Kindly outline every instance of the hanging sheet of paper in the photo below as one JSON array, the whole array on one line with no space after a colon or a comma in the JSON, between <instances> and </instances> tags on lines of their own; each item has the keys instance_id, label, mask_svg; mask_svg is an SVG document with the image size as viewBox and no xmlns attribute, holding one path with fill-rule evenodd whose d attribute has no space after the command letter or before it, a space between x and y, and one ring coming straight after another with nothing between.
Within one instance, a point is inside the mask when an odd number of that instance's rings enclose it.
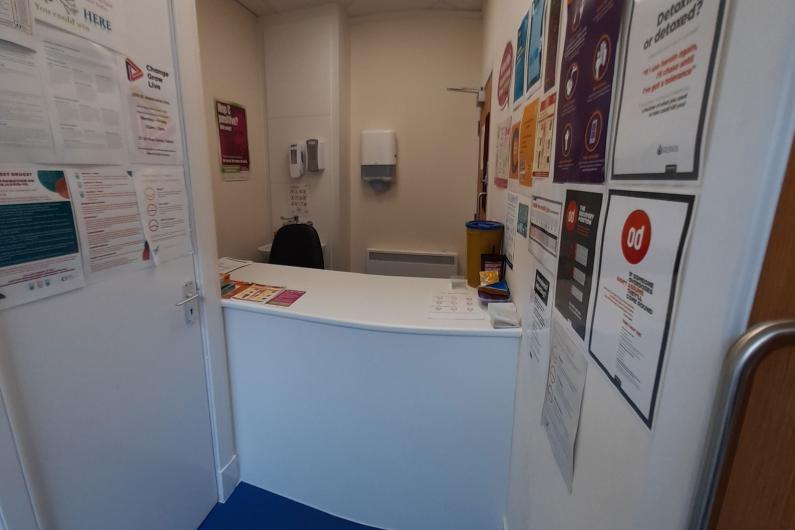
<instances>
[{"instance_id":1,"label":"hanging sheet of paper","mask_svg":"<svg viewBox=\"0 0 795 530\"><path fill-rule=\"evenodd\" d=\"M0 78L3 84L3 89L0 93L0 162L9 163L29 162L34 163L49 163L56 162L55 146L51 127L50 112L45 95L45 83L43 79L42 54L0 41Z\"/></svg>"},{"instance_id":2,"label":"hanging sheet of paper","mask_svg":"<svg viewBox=\"0 0 795 530\"><path fill-rule=\"evenodd\" d=\"M182 137L175 74L171 65L146 60L140 57L118 56L116 69L121 86L129 124L127 138L130 156L133 162L145 164L161 164L178 165L182 164Z\"/></svg>"},{"instance_id":3,"label":"hanging sheet of paper","mask_svg":"<svg viewBox=\"0 0 795 530\"><path fill-rule=\"evenodd\" d=\"M541 101L538 116L535 143L535 154L533 158L532 169L532 175L533 179L549 178L554 134L554 128L555 106L556 97L554 93L546 97Z\"/></svg>"},{"instance_id":4,"label":"hanging sheet of paper","mask_svg":"<svg viewBox=\"0 0 795 530\"><path fill-rule=\"evenodd\" d=\"M605 164L612 95L612 88L624 0L606 0L597 2L589 0L574 0L568 3L568 18L558 94L558 114L554 182L603 183L605 178Z\"/></svg>"},{"instance_id":5,"label":"hanging sheet of paper","mask_svg":"<svg viewBox=\"0 0 795 530\"><path fill-rule=\"evenodd\" d=\"M537 126L537 118L539 106L539 100L535 98L525 106L522 116L519 146L519 180L521 185L528 187L532 186L532 169L536 145L535 138Z\"/></svg>"},{"instance_id":6,"label":"hanging sheet of paper","mask_svg":"<svg viewBox=\"0 0 795 530\"><path fill-rule=\"evenodd\" d=\"M509 179L514 180L519 180L519 153L520 139L521 119L512 123L510 134L510 156L509 175Z\"/></svg>"},{"instance_id":7,"label":"hanging sheet of paper","mask_svg":"<svg viewBox=\"0 0 795 530\"><path fill-rule=\"evenodd\" d=\"M129 172L120 167L66 168L67 179L76 214L78 230L83 251L84 269L89 283L118 274L142 269L152 265L150 251L143 234L141 218L132 177Z\"/></svg>"},{"instance_id":8,"label":"hanging sheet of paper","mask_svg":"<svg viewBox=\"0 0 795 530\"><path fill-rule=\"evenodd\" d=\"M567 190L561 231L561 243L556 278L555 306L561 314L571 325L581 339L585 340L586 327L592 289L598 231L602 202L602 194L575 190Z\"/></svg>"},{"instance_id":9,"label":"hanging sheet of paper","mask_svg":"<svg viewBox=\"0 0 795 530\"><path fill-rule=\"evenodd\" d=\"M532 3L529 39L527 59L526 90L528 94L535 89L541 75L542 53L542 41L545 0L533 0Z\"/></svg>"},{"instance_id":10,"label":"hanging sheet of paper","mask_svg":"<svg viewBox=\"0 0 795 530\"><path fill-rule=\"evenodd\" d=\"M236 270L244 267L253 263L253 261L226 257L220 257L218 261L218 270L219 274L224 275Z\"/></svg>"},{"instance_id":11,"label":"hanging sheet of paper","mask_svg":"<svg viewBox=\"0 0 795 530\"><path fill-rule=\"evenodd\" d=\"M525 87L526 71L528 35L529 25L529 11L523 17L517 30L517 39L514 74L514 87L513 100L515 105L521 100L524 94Z\"/></svg>"},{"instance_id":12,"label":"hanging sheet of paper","mask_svg":"<svg viewBox=\"0 0 795 530\"><path fill-rule=\"evenodd\" d=\"M468 291L441 291L433 295L429 309L428 318L436 320L482 320L485 315L481 309L478 301L473 293Z\"/></svg>"},{"instance_id":13,"label":"hanging sheet of paper","mask_svg":"<svg viewBox=\"0 0 795 530\"><path fill-rule=\"evenodd\" d=\"M544 92L548 92L555 87L557 67L558 46L561 16L562 11L561 6L561 0L550 0L547 8L548 16L545 43L543 51L544 57L544 71L543 75L544 79L543 88Z\"/></svg>"},{"instance_id":14,"label":"hanging sheet of paper","mask_svg":"<svg viewBox=\"0 0 795 530\"><path fill-rule=\"evenodd\" d=\"M509 176L510 169L511 147L510 137L511 131L511 117L509 116L503 122L498 124L495 148L496 156L495 186L501 188L506 188Z\"/></svg>"},{"instance_id":15,"label":"hanging sheet of paper","mask_svg":"<svg viewBox=\"0 0 795 530\"><path fill-rule=\"evenodd\" d=\"M685 248L694 201L694 195L665 194L636 191L611 190L604 231L590 343L590 353L620 392L647 425L651 428L669 330L671 325L681 258Z\"/></svg>"},{"instance_id":16,"label":"hanging sheet of paper","mask_svg":"<svg viewBox=\"0 0 795 530\"><path fill-rule=\"evenodd\" d=\"M551 332L551 348L546 391L542 412L542 424L545 428L552 451L569 492L572 492L574 469L574 454L581 415L584 390L588 365L586 356L568 334L565 328L566 324L554 317Z\"/></svg>"},{"instance_id":17,"label":"hanging sheet of paper","mask_svg":"<svg viewBox=\"0 0 795 530\"><path fill-rule=\"evenodd\" d=\"M543 367L548 367L550 341L552 281L554 278L552 274L536 264L532 271L533 285L530 297L529 318L523 319L523 340L527 342L526 350L531 357Z\"/></svg>"},{"instance_id":18,"label":"hanging sheet of paper","mask_svg":"<svg viewBox=\"0 0 795 530\"><path fill-rule=\"evenodd\" d=\"M33 18L30 7L29 0L0 0L0 40L5 40L30 49L35 49L35 41L33 37Z\"/></svg>"},{"instance_id":19,"label":"hanging sheet of paper","mask_svg":"<svg viewBox=\"0 0 795 530\"><path fill-rule=\"evenodd\" d=\"M534 256L549 270L555 270L559 253L563 205L559 202L540 195L535 195L531 197L530 210L530 227L528 247L529 252Z\"/></svg>"},{"instance_id":20,"label":"hanging sheet of paper","mask_svg":"<svg viewBox=\"0 0 795 530\"><path fill-rule=\"evenodd\" d=\"M231 181L248 180L250 164L246 112L245 108L240 105L216 100L215 105L220 147L220 162L223 181Z\"/></svg>"},{"instance_id":21,"label":"hanging sheet of paper","mask_svg":"<svg viewBox=\"0 0 795 530\"><path fill-rule=\"evenodd\" d=\"M290 216L297 216L305 221L307 220L310 214L309 203L309 194L307 184L303 183L291 183L289 186L289 207L288 211Z\"/></svg>"},{"instance_id":22,"label":"hanging sheet of paper","mask_svg":"<svg viewBox=\"0 0 795 530\"><path fill-rule=\"evenodd\" d=\"M518 205L518 210L516 228L517 233L526 238L528 234L529 208L528 204L520 201Z\"/></svg>"},{"instance_id":23,"label":"hanging sheet of paper","mask_svg":"<svg viewBox=\"0 0 795 530\"><path fill-rule=\"evenodd\" d=\"M27 166L13 166L5 165L0 168L0 310L12 307L79 288L85 285L77 232L65 175L62 170L46 169Z\"/></svg>"},{"instance_id":24,"label":"hanging sheet of paper","mask_svg":"<svg viewBox=\"0 0 795 530\"><path fill-rule=\"evenodd\" d=\"M38 31L42 39L42 51L50 110L59 162L74 164L125 164L129 157L124 142L125 129L121 108L121 97L117 79L115 56L107 50L89 41L43 25L38 25Z\"/></svg>"},{"instance_id":25,"label":"hanging sheet of paper","mask_svg":"<svg viewBox=\"0 0 795 530\"><path fill-rule=\"evenodd\" d=\"M32 0L33 12L35 18L78 36L92 41L122 53L125 51L125 30L123 10L124 0Z\"/></svg>"},{"instance_id":26,"label":"hanging sheet of paper","mask_svg":"<svg viewBox=\"0 0 795 530\"><path fill-rule=\"evenodd\" d=\"M504 252L508 266L512 269L514 260L515 236L516 223L518 212L518 205L519 199L518 195L509 191L506 195L506 203L504 229Z\"/></svg>"},{"instance_id":27,"label":"hanging sheet of paper","mask_svg":"<svg viewBox=\"0 0 795 530\"><path fill-rule=\"evenodd\" d=\"M619 110L612 171L614 179L698 180L701 152L715 66L715 48L718 44L726 1L722 0L703 0L673 3L657 1L634 1L625 65L622 97Z\"/></svg>"},{"instance_id":28,"label":"hanging sheet of paper","mask_svg":"<svg viewBox=\"0 0 795 530\"><path fill-rule=\"evenodd\" d=\"M183 167L161 166L135 169L133 175L139 210L143 219L143 231L156 265L184 256L192 254L193 250L191 239L189 212Z\"/></svg>"}]
</instances>

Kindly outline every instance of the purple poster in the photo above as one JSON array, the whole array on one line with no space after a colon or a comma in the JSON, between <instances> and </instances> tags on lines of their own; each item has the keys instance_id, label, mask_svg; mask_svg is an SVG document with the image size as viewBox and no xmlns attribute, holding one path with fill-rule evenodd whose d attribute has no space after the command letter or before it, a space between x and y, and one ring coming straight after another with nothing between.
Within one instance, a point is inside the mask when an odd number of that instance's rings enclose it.
<instances>
[{"instance_id":1,"label":"purple poster","mask_svg":"<svg viewBox=\"0 0 795 530\"><path fill-rule=\"evenodd\" d=\"M568 21L565 30L565 41L562 64L560 73L559 106L556 129L555 182L603 183L605 178L605 157L615 61L624 0L571 0L568 4Z\"/></svg>"},{"instance_id":2,"label":"purple poster","mask_svg":"<svg viewBox=\"0 0 795 530\"><path fill-rule=\"evenodd\" d=\"M242 106L215 100L220 146L221 168L225 180L238 180L247 178L249 167L249 151L247 131L246 112ZM237 177L230 177L226 174L240 175Z\"/></svg>"}]
</instances>

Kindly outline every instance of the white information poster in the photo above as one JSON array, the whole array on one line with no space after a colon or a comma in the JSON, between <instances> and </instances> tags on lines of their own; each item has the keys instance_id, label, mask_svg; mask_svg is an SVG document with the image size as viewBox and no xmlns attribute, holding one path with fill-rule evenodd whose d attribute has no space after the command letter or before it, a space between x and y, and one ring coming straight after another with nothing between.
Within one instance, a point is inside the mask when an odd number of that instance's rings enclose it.
<instances>
[{"instance_id":1,"label":"white information poster","mask_svg":"<svg viewBox=\"0 0 795 530\"><path fill-rule=\"evenodd\" d=\"M522 320L524 338L528 343L527 349L530 356L543 367L548 366L549 359L551 314L551 297L554 293L552 283L554 275L537 265L532 269L533 287L530 297L529 317Z\"/></svg>"},{"instance_id":2,"label":"white information poster","mask_svg":"<svg viewBox=\"0 0 795 530\"><path fill-rule=\"evenodd\" d=\"M1 166L0 171L0 310L12 307L79 288L85 286L78 239L64 171L21 166Z\"/></svg>"},{"instance_id":3,"label":"white information poster","mask_svg":"<svg viewBox=\"0 0 795 530\"><path fill-rule=\"evenodd\" d=\"M117 70L120 75L119 80L122 85L129 124L128 133L128 143L132 162L147 164L165 164L178 165L182 164L182 139L178 105L176 82L173 69L170 64L154 63L140 59L119 56Z\"/></svg>"},{"instance_id":4,"label":"white information poster","mask_svg":"<svg viewBox=\"0 0 795 530\"><path fill-rule=\"evenodd\" d=\"M504 251L506 258L506 262L511 269L513 269L515 242L515 237L519 198L517 194L511 192L507 192L506 197L506 204L504 230Z\"/></svg>"},{"instance_id":5,"label":"white information poster","mask_svg":"<svg viewBox=\"0 0 795 530\"><path fill-rule=\"evenodd\" d=\"M551 331L551 347L547 383L544 402L542 409L542 424L545 428L552 451L568 489L572 491L574 468L574 455L581 414L583 397L588 365L587 358L575 341L567 333L568 324L555 314Z\"/></svg>"},{"instance_id":6,"label":"white information poster","mask_svg":"<svg viewBox=\"0 0 795 530\"><path fill-rule=\"evenodd\" d=\"M663 358L671 322L680 263L685 246L694 203L694 195L668 194L637 191L611 190L604 230L590 341L590 353L631 406L650 429L663 365Z\"/></svg>"},{"instance_id":7,"label":"white information poster","mask_svg":"<svg viewBox=\"0 0 795 530\"><path fill-rule=\"evenodd\" d=\"M0 77L3 87L0 91L0 161L11 163L29 162L34 163L47 163L56 161L55 150L48 107L46 102L42 75L41 54L4 42L0 42Z\"/></svg>"},{"instance_id":8,"label":"white information poster","mask_svg":"<svg viewBox=\"0 0 795 530\"><path fill-rule=\"evenodd\" d=\"M91 167L82 169L71 168L66 170L67 178L76 213L78 230L83 251L84 269L89 282L115 274L145 268L151 264L149 247L144 237L132 175L120 167Z\"/></svg>"},{"instance_id":9,"label":"white information poster","mask_svg":"<svg viewBox=\"0 0 795 530\"><path fill-rule=\"evenodd\" d=\"M33 5L33 14L37 19L69 32L120 52L124 52L124 27L123 6L124 0L31 0Z\"/></svg>"},{"instance_id":10,"label":"white information poster","mask_svg":"<svg viewBox=\"0 0 795 530\"><path fill-rule=\"evenodd\" d=\"M563 208L562 203L539 195L535 195L531 197L530 209L529 250L548 270L555 270L559 253L560 237L560 231L562 223L562 214Z\"/></svg>"},{"instance_id":11,"label":"white information poster","mask_svg":"<svg viewBox=\"0 0 795 530\"><path fill-rule=\"evenodd\" d=\"M33 49L35 48L35 42L33 38L33 20L30 7L29 0L0 0L0 40L10 41L18 45Z\"/></svg>"},{"instance_id":12,"label":"white information poster","mask_svg":"<svg viewBox=\"0 0 795 530\"><path fill-rule=\"evenodd\" d=\"M510 150L511 118L509 115L502 123L498 123L495 147L496 156L495 173L495 186L506 189L509 176L511 151Z\"/></svg>"},{"instance_id":13,"label":"white information poster","mask_svg":"<svg viewBox=\"0 0 795 530\"><path fill-rule=\"evenodd\" d=\"M442 291L434 294L431 303L428 318L436 320L482 320L485 316L476 297L472 292L464 290L465 291Z\"/></svg>"},{"instance_id":14,"label":"white information poster","mask_svg":"<svg viewBox=\"0 0 795 530\"><path fill-rule=\"evenodd\" d=\"M124 126L122 122L121 101L116 72L116 61L112 53L93 43L46 26L40 26L39 33L43 40L42 49L45 71L44 75L49 92L51 118L54 125L55 140L60 162L72 164L113 164L126 163L128 155L124 142Z\"/></svg>"},{"instance_id":15,"label":"white information poster","mask_svg":"<svg viewBox=\"0 0 795 530\"><path fill-rule=\"evenodd\" d=\"M142 218L144 235L151 251L151 255L156 265L193 253L193 249L190 234L189 210L184 175L182 167L161 166L135 169L133 175L139 210Z\"/></svg>"},{"instance_id":16,"label":"white information poster","mask_svg":"<svg viewBox=\"0 0 795 530\"><path fill-rule=\"evenodd\" d=\"M639 1L635 0L631 20L621 102L618 116L613 165L613 179L642 180L696 180L699 176L699 164L716 56L726 0L701 0L690 2L672 2L665 0Z\"/></svg>"}]
</instances>

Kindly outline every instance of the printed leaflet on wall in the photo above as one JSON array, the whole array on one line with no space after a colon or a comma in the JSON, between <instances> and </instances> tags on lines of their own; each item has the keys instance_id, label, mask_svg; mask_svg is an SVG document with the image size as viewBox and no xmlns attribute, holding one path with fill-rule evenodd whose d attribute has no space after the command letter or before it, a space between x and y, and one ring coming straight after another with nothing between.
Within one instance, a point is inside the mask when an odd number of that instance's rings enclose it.
<instances>
[{"instance_id":1,"label":"printed leaflet on wall","mask_svg":"<svg viewBox=\"0 0 795 530\"><path fill-rule=\"evenodd\" d=\"M563 207L561 203L539 195L535 195L531 198L530 209L530 228L528 250L549 270L555 270L559 250L562 213Z\"/></svg>"},{"instance_id":2,"label":"printed leaflet on wall","mask_svg":"<svg viewBox=\"0 0 795 530\"><path fill-rule=\"evenodd\" d=\"M529 13L526 13L523 18L517 31L517 41L515 61L514 91L513 98L514 103L517 103L522 97L524 93L526 70L526 59L528 39L528 35Z\"/></svg>"},{"instance_id":3,"label":"printed leaflet on wall","mask_svg":"<svg viewBox=\"0 0 795 530\"><path fill-rule=\"evenodd\" d=\"M511 143L510 139L511 131L511 118L509 115L504 122L498 124L497 129L497 134L495 147L496 157L495 186L501 188L506 188L510 170L511 148Z\"/></svg>"},{"instance_id":4,"label":"printed leaflet on wall","mask_svg":"<svg viewBox=\"0 0 795 530\"><path fill-rule=\"evenodd\" d=\"M560 255L557 268L555 306L583 340L585 340L586 326L593 279L597 238L603 194L568 189L566 196L561 233Z\"/></svg>"},{"instance_id":5,"label":"printed leaflet on wall","mask_svg":"<svg viewBox=\"0 0 795 530\"><path fill-rule=\"evenodd\" d=\"M537 123L537 115L540 101L536 98L527 104L524 109L521 123L519 147L519 176L520 184L528 187L532 186L532 168L536 144L535 139Z\"/></svg>"},{"instance_id":6,"label":"printed leaflet on wall","mask_svg":"<svg viewBox=\"0 0 795 530\"><path fill-rule=\"evenodd\" d=\"M33 13L36 18L61 29L103 45L120 52L124 52L124 19L122 14L124 0L33 0Z\"/></svg>"},{"instance_id":7,"label":"printed leaflet on wall","mask_svg":"<svg viewBox=\"0 0 795 530\"><path fill-rule=\"evenodd\" d=\"M698 178L700 154L714 67L716 50L725 4L724 0L699 1L690 2L635 2L631 21L621 103L619 109L613 168L613 179L694 180Z\"/></svg>"},{"instance_id":8,"label":"printed leaflet on wall","mask_svg":"<svg viewBox=\"0 0 795 530\"><path fill-rule=\"evenodd\" d=\"M33 38L33 20L29 3L29 0L0 0L0 40L9 41L21 46L31 49L35 49L35 42Z\"/></svg>"},{"instance_id":9,"label":"printed leaflet on wall","mask_svg":"<svg viewBox=\"0 0 795 530\"><path fill-rule=\"evenodd\" d=\"M590 342L590 353L625 398L647 425L651 427L669 329L671 322L680 263L684 249L693 208L694 196L617 190L611 190L604 231Z\"/></svg>"},{"instance_id":10,"label":"printed leaflet on wall","mask_svg":"<svg viewBox=\"0 0 795 530\"><path fill-rule=\"evenodd\" d=\"M533 289L530 296L529 318L522 319L524 340L528 342L527 350L530 356L543 367L548 366L548 357L550 337L551 307L551 284L552 274L537 265L533 268Z\"/></svg>"},{"instance_id":11,"label":"printed leaflet on wall","mask_svg":"<svg viewBox=\"0 0 795 530\"><path fill-rule=\"evenodd\" d=\"M532 88L540 81L542 57L542 38L545 0L533 0L532 5L532 13L529 37L527 60L527 76L526 84L527 92L530 93Z\"/></svg>"},{"instance_id":12,"label":"printed leaflet on wall","mask_svg":"<svg viewBox=\"0 0 795 530\"><path fill-rule=\"evenodd\" d=\"M506 258L506 262L511 269L513 269L515 242L515 233L518 210L518 195L509 191L506 195L506 204L504 230L504 251Z\"/></svg>"},{"instance_id":13,"label":"printed leaflet on wall","mask_svg":"<svg viewBox=\"0 0 795 530\"><path fill-rule=\"evenodd\" d=\"M574 468L574 453L582 408L583 397L588 365L587 358L568 334L564 324L557 317L553 317L551 333L551 348L546 391L542 412L542 424L545 428L553 454L569 491L572 491Z\"/></svg>"},{"instance_id":14,"label":"printed leaflet on wall","mask_svg":"<svg viewBox=\"0 0 795 530\"><path fill-rule=\"evenodd\" d=\"M143 219L143 231L156 265L180 257L191 254L193 250L190 235L190 227L188 206L183 167L162 166L134 170L133 175L139 210Z\"/></svg>"},{"instance_id":15,"label":"printed leaflet on wall","mask_svg":"<svg viewBox=\"0 0 795 530\"><path fill-rule=\"evenodd\" d=\"M246 112L242 106L235 104L216 100L215 103L217 123L219 132L221 170L224 180L247 180L249 176L249 150L247 129Z\"/></svg>"},{"instance_id":16,"label":"printed leaflet on wall","mask_svg":"<svg viewBox=\"0 0 795 530\"><path fill-rule=\"evenodd\" d=\"M547 32L545 41L546 43L543 51L544 55L544 83L543 91L547 92L555 87L558 49L559 31L561 16L561 0L550 0L549 6L547 10L548 14Z\"/></svg>"},{"instance_id":17,"label":"printed leaflet on wall","mask_svg":"<svg viewBox=\"0 0 795 530\"><path fill-rule=\"evenodd\" d=\"M520 140L520 135L521 121L517 121L512 124L510 135L510 164L509 179L519 179L519 162Z\"/></svg>"},{"instance_id":18,"label":"printed leaflet on wall","mask_svg":"<svg viewBox=\"0 0 795 530\"><path fill-rule=\"evenodd\" d=\"M558 112L556 132L555 182L604 183L607 136L611 104L613 78L622 11L625 0L605 0L600 2L585 0L573 0L568 6L568 21L565 30L565 42L558 95Z\"/></svg>"},{"instance_id":19,"label":"printed leaflet on wall","mask_svg":"<svg viewBox=\"0 0 795 530\"><path fill-rule=\"evenodd\" d=\"M66 170L67 179L76 212L78 230L83 251L84 268L89 282L112 274L136 270L147 267L151 263L149 248L145 240L133 180L130 173L119 167L93 167L80 169L72 168Z\"/></svg>"},{"instance_id":20,"label":"printed leaflet on wall","mask_svg":"<svg viewBox=\"0 0 795 530\"><path fill-rule=\"evenodd\" d=\"M116 61L114 55L100 46L44 25L38 25L38 31L44 40L42 44L45 66L45 77L47 81L54 132L60 162L75 164L118 164L128 161L128 154L124 142L124 127L122 121L121 100L116 71Z\"/></svg>"},{"instance_id":21,"label":"printed leaflet on wall","mask_svg":"<svg viewBox=\"0 0 795 530\"><path fill-rule=\"evenodd\" d=\"M119 80L124 89L125 104L129 121L128 140L130 155L133 162L145 164L166 164L177 165L182 164L182 138L177 95L176 79L171 65L154 64L139 58L119 56L117 67Z\"/></svg>"},{"instance_id":22,"label":"printed leaflet on wall","mask_svg":"<svg viewBox=\"0 0 795 530\"><path fill-rule=\"evenodd\" d=\"M64 171L38 169L30 167L17 167L5 166L0 169L0 310L79 288L85 285L77 234Z\"/></svg>"},{"instance_id":23,"label":"printed leaflet on wall","mask_svg":"<svg viewBox=\"0 0 795 530\"><path fill-rule=\"evenodd\" d=\"M552 148L554 133L554 128L555 106L556 97L554 93L546 97L541 102L538 116L535 143L535 154L533 158L532 171L532 177L535 179L549 177L552 154Z\"/></svg>"},{"instance_id":24,"label":"printed leaflet on wall","mask_svg":"<svg viewBox=\"0 0 795 530\"><path fill-rule=\"evenodd\" d=\"M5 42L0 42L0 77L3 83L3 89L0 93L0 162L35 162L44 163L56 161L55 149L51 126L50 113L44 94L43 68L41 64L42 54L30 51Z\"/></svg>"}]
</instances>

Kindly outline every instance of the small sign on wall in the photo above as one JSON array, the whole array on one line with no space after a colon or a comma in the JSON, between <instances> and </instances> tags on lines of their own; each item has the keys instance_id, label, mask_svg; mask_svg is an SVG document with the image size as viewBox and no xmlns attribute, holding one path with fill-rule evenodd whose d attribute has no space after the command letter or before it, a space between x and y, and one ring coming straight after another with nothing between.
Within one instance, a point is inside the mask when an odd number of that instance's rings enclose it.
<instances>
[{"instance_id":1,"label":"small sign on wall","mask_svg":"<svg viewBox=\"0 0 795 530\"><path fill-rule=\"evenodd\" d=\"M215 105L219 136L221 172L224 181L233 181L248 180L250 166L246 114L245 108L237 104L216 100Z\"/></svg>"}]
</instances>

